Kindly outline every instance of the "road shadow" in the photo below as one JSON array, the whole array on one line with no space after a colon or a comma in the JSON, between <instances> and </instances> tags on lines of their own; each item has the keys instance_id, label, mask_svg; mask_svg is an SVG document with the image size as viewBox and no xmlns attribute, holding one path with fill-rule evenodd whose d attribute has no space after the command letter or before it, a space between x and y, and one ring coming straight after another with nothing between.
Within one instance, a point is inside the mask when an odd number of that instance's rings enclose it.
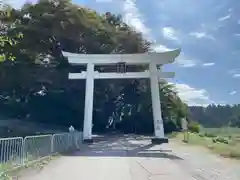
<instances>
[{"instance_id":1,"label":"road shadow","mask_svg":"<svg viewBox=\"0 0 240 180\"><path fill-rule=\"evenodd\" d=\"M146 142L142 143L141 138L132 137L128 137L124 136L125 137L111 137L107 139L106 137L101 139L101 141L98 141L92 144L83 144L79 151L72 153L66 153L62 155L67 156L72 156L93 157L133 157L154 158L164 158L174 160L183 160L183 159L173 154L172 150L165 147L163 148L150 143L150 140Z\"/></svg>"}]
</instances>

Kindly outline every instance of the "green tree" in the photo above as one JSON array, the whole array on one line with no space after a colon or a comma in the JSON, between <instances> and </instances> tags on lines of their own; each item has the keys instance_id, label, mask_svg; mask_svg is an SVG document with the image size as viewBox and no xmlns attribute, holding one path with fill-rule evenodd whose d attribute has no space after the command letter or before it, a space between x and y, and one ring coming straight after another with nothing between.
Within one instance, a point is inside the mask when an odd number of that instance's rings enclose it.
<instances>
[{"instance_id":1,"label":"green tree","mask_svg":"<svg viewBox=\"0 0 240 180\"><path fill-rule=\"evenodd\" d=\"M16 58L14 62L9 64L8 57L5 62L0 64L1 71L0 78L0 83L4 85L0 87L2 113L9 112L10 115L19 116L23 118L27 116L36 121L40 121L51 124L51 123L66 126L73 125L77 128L82 129L83 118L85 83L81 81L69 81L67 77L69 71L78 72L87 68L83 66L78 68L68 66L66 58L62 57L59 44L64 51L76 53L106 54L111 53L141 53L149 51L151 43L144 39L141 33L135 31L122 21L121 17L110 13L100 14L92 10L81 7L72 3L68 0L49 1L45 0L41 0L36 4L25 4L21 10L13 10L10 17L4 19L4 23L9 23L13 25L6 29L5 34L7 37L23 34L20 40L12 47L4 50L4 53L10 53ZM94 115L94 131L105 131L106 126L113 126L124 131L130 132L149 133L153 132L153 127L149 80L121 80L117 81L95 81L95 88ZM164 119L164 124L172 124L173 129L177 129L180 117L185 116L187 111L186 107L175 93L173 85L163 82L160 86L161 101ZM113 71L116 67L110 66L95 67L100 71L104 72ZM142 66L130 66L129 69L136 71L143 70L148 67ZM113 117L114 121L109 122L109 117Z\"/></svg>"}]
</instances>

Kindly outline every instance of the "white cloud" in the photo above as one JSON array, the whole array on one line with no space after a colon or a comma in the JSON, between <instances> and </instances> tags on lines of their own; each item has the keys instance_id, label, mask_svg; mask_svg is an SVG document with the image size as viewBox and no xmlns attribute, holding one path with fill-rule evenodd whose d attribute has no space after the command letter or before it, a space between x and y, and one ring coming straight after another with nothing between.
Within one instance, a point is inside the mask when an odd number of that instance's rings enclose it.
<instances>
[{"instance_id":1,"label":"white cloud","mask_svg":"<svg viewBox=\"0 0 240 180\"><path fill-rule=\"evenodd\" d=\"M178 56L175 62L177 64L181 67L189 68L192 67L196 66L198 61L192 58L190 58L186 56L185 56L184 52L181 52L179 58ZM156 44L158 45L153 45L152 48L153 51L158 52L164 52L169 51L174 49L171 49L166 46L161 44Z\"/></svg>"},{"instance_id":2,"label":"white cloud","mask_svg":"<svg viewBox=\"0 0 240 180\"><path fill-rule=\"evenodd\" d=\"M129 25L133 27L138 31L143 33L144 35L149 36L150 30L149 28L145 26L142 15L139 11L136 5L136 0L124 0L123 7L123 11L124 16L123 18L125 22Z\"/></svg>"},{"instance_id":3,"label":"white cloud","mask_svg":"<svg viewBox=\"0 0 240 180\"><path fill-rule=\"evenodd\" d=\"M203 66L214 66L216 64L213 62L209 62L211 63L205 63L201 65Z\"/></svg>"},{"instance_id":4,"label":"white cloud","mask_svg":"<svg viewBox=\"0 0 240 180\"><path fill-rule=\"evenodd\" d=\"M228 94L233 95L237 93L237 91L232 91Z\"/></svg>"},{"instance_id":5,"label":"white cloud","mask_svg":"<svg viewBox=\"0 0 240 180\"><path fill-rule=\"evenodd\" d=\"M150 33L151 31L151 29L147 27L144 23L144 17L139 10L136 4L136 0L100 0L96 0L97 2L102 3L108 2L115 3L114 7L115 6L117 6L117 8L121 9L121 13L123 17L123 21L127 24L132 27L137 31L142 33L145 37L147 39L151 41L154 41Z\"/></svg>"},{"instance_id":6,"label":"white cloud","mask_svg":"<svg viewBox=\"0 0 240 180\"><path fill-rule=\"evenodd\" d=\"M198 64L198 60L192 58L187 56L182 52L178 58L177 57L176 63L181 67L189 68L192 67L196 66Z\"/></svg>"},{"instance_id":7,"label":"white cloud","mask_svg":"<svg viewBox=\"0 0 240 180\"><path fill-rule=\"evenodd\" d=\"M195 36L196 38L200 38L205 37L205 33L203 32L191 32L190 34L191 36Z\"/></svg>"},{"instance_id":8,"label":"white cloud","mask_svg":"<svg viewBox=\"0 0 240 180\"><path fill-rule=\"evenodd\" d=\"M238 73L232 75L234 76L232 77L236 78L240 78L240 74Z\"/></svg>"},{"instance_id":9,"label":"white cloud","mask_svg":"<svg viewBox=\"0 0 240 180\"><path fill-rule=\"evenodd\" d=\"M162 33L165 38L170 40L179 41L178 37L177 39L176 31L171 27L166 27L162 28Z\"/></svg>"},{"instance_id":10,"label":"white cloud","mask_svg":"<svg viewBox=\"0 0 240 180\"><path fill-rule=\"evenodd\" d=\"M231 18L231 14L229 14L225 16L219 18L218 21L224 21L230 18Z\"/></svg>"},{"instance_id":11,"label":"white cloud","mask_svg":"<svg viewBox=\"0 0 240 180\"><path fill-rule=\"evenodd\" d=\"M233 69L227 72L231 75L232 75L233 78L240 78L240 69Z\"/></svg>"},{"instance_id":12,"label":"white cloud","mask_svg":"<svg viewBox=\"0 0 240 180\"><path fill-rule=\"evenodd\" d=\"M154 51L157 52L164 52L172 50L172 49L169 48L164 45L160 44L158 45L154 45L150 48Z\"/></svg>"},{"instance_id":13,"label":"white cloud","mask_svg":"<svg viewBox=\"0 0 240 180\"><path fill-rule=\"evenodd\" d=\"M215 38L211 35L210 35L205 32L192 32L191 31L190 36L193 36L199 39L203 38L212 39L210 40L215 40Z\"/></svg>"},{"instance_id":14,"label":"white cloud","mask_svg":"<svg viewBox=\"0 0 240 180\"><path fill-rule=\"evenodd\" d=\"M198 64L192 59L185 59L180 57L176 62L178 64L182 67L188 68L196 66Z\"/></svg>"},{"instance_id":15,"label":"white cloud","mask_svg":"<svg viewBox=\"0 0 240 180\"><path fill-rule=\"evenodd\" d=\"M215 102L209 98L211 97L209 97L206 90L204 89L198 89L190 86L186 84L176 83L175 86L176 86L176 90L180 98L189 105L193 105L206 106L213 103Z\"/></svg>"}]
</instances>

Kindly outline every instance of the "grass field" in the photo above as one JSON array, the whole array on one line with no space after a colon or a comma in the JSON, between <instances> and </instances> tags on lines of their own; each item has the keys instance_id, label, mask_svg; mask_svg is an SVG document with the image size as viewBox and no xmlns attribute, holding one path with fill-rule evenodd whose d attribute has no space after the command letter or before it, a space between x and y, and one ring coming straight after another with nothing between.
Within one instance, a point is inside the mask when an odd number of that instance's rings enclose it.
<instances>
[{"instance_id":1,"label":"grass field","mask_svg":"<svg viewBox=\"0 0 240 180\"><path fill-rule=\"evenodd\" d=\"M202 128L200 133L189 133L189 137L187 143L190 144L197 145L201 145L206 147L210 149L214 152L221 155L221 156L233 158L238 159L240 159L240 128ZM181 139L183 139L183 133L181 133L176 136L176 138Z\"/></svg>"}]
</instances>

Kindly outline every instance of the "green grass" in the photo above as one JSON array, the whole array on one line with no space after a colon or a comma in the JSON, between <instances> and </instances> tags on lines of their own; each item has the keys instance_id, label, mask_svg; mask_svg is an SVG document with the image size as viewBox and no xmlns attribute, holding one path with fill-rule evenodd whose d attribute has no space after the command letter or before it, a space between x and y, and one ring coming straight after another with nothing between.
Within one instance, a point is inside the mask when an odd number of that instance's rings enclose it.
<instances>
[{"instance_id":1,"label":"green grass","mask_svg":"<svg viewBox=\"0 0 240 180\"><path fill-rule=\"evenodd\" d=\"M214 152L222 156L231 158L238 159L240 160L240 128L203 128L200 133L189 133L189 138L187 144L196 145L200 145L208 148ZM182 140L183 140L183 133L179 133L176 137L175 139Z\"/></svg>"},{"instance_id":2,"label":"green grass","mask_svg":"<svg viewBox=\"0 0 240 180\"><path fill-rule=\"evenodd\" d=\"M59 157L59 154L53 154L55 155L45 157L35 161L26 162L25 165L20 166L16 168L13 168L13 165L12 165L8 163L4 164L0 164L0 180L10 180L15 179L11 177L16 177L24 171L27 170L34 170L41 169L51 161Z\"/></svg>"}]
</instances>

